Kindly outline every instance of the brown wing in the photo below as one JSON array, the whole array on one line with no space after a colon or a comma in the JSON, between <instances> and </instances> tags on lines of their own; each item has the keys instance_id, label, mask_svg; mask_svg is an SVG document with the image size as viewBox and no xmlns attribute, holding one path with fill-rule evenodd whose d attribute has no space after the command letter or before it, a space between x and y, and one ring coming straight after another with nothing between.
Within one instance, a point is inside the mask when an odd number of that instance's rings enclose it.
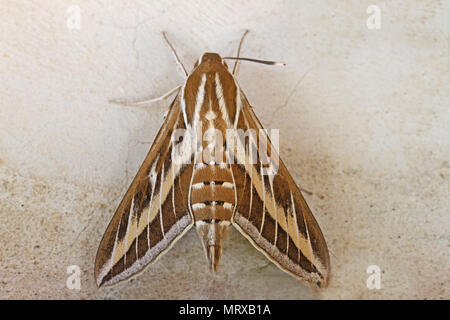
<instances>
[{"instance_id":1,"label":"brown wing","mask_svg":"<svg viewBox=\"0 0 450 320\"><path fill-rule=\"evenodd\" d=\"M94 270L97 286L110 285L129 278L138 273L168 250L193 224L193 219L188 209L188 191L192 174L192 161L176 162L172 161L172 151L174 147L174 141L172 136L175 130L185 128L179 104L178 96L172 104L165 120L147 156L114 215L103 237L98 249ZM184 155L188 157L192 155Z\"/></svg>"},{"instance_id":2,"label":"brown wing","mask_svg":"<svg viewBox=\"0 0 450 320\"><path fill-rule=\"evenodd\" d=\"M253 162L248 159L237 159L236 164L232 165L238 199L236 209L232 219L233 225L259 250L280 268L295 277L314 283L319 286L326 286L330 268L329 256L325 240L318 224L312 214L299 189L275 150L266 134L261 131L262 127L242 91L242 110L237 129L254 129L259 140L268 147L262 151L257 141L258 147L254 146L259 156ZM271 167L275 169L276 174L268 175L264 173ZM249 143L253 140L249 139L244 144Z\"/></svg>"}]
</instances>

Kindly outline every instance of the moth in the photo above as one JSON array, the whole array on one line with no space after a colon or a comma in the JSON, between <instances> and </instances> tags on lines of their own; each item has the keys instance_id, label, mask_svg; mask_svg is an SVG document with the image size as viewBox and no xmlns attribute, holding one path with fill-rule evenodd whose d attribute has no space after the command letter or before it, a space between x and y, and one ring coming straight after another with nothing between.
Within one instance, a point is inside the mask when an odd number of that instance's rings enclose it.
<instances>
[{"instance_id":1,"label":"moth","mask_svg":"<svg viewBox=\"0 0 450 320\"><path fill-rule=\"evenodd\" d=\"M108 226L100 243L95 262L94 275L98 286L109 286L137 275L166 252L194 225L200 238L210 269L217 272L225 239L230 226L236 228L257 249L282 270L295 277L322 287L327 285L330 269L330 259L325 239L301 192L283 163L235 78L239 60L247 60L272 64L276 63L239 57L243 36L236 57L222 57L215 53L204 53L196 63L192 72L188 75L164 32L163 34L186 75L185 83L171 92L176 94L163 123L145 159ZM230 139L229 131L245 133L243 138ZM234 67L231 73L226 63L226 59L236 59Z\"/></svg>"}]
</instances>

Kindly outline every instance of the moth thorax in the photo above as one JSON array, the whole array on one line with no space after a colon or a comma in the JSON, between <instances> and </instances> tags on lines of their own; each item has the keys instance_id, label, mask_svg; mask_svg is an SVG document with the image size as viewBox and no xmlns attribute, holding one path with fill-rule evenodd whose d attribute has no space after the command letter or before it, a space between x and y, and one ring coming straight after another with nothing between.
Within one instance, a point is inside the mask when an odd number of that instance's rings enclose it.
<instances>
[{"instance_id":1,"label":"moth thorax","mask_svg":"<svg viewBox=\"0 0 450 320\"><path fill-rule=\"evenodd\" d=\"M217 271L221 256L222 252L222 247L227 235L230 224L230 221L208 221L202 220L204 221L196 221L196 229L199 236L201 240L211 271Z\"/></svg>"}]
</instances>

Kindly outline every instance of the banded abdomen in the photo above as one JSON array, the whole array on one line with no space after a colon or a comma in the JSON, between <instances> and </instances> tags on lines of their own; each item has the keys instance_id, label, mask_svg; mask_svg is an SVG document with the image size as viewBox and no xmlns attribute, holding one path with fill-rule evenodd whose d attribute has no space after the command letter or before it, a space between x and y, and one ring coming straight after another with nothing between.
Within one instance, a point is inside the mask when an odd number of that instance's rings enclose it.
<instances>
[{"instance_id":1,"label":"banded abdomen","mask_svg":"<svg viewBox=\"0 0 450 320\"><path fill-rule=\"evenodd\" d=\"M190 200L191 209L194 217L196 229L202 242L211 270L216 271L221 257L223 241L226 239L227 232L230 225L235 203L235 191L232 173L228 164L219 164L211 163L207 164L203 163L197 163L194 168Z\"/></svg>"}]
</instances>

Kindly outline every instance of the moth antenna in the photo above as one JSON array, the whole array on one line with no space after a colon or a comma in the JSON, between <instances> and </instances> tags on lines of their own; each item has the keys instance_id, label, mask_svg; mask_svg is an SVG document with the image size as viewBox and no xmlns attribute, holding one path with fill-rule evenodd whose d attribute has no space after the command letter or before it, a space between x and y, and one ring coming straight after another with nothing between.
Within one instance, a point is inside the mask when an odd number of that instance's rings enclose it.
<instances>
[{"instance_id":1,"label":"moth antenna","mask_svg":"<svg viewBox=\"0 0 450 320\"><path fill-rule=\"evenodd\" d=\"M244 39L249 32L249 30L247 29L242 36L240 41L239 44L237 51L236 57L238 58L240 57L240 53L241 49ZM236 74L238 70L239 60L236 60L233 69L232 74L234 75Z\"/></svg>"},{"instance_id":2,"label":"moth antenna","mask_svg":"<svg viewBox=\"0 0 450 320\"><path fill-rule=\"evenodd\" d=\"M224 57L221 59L228 60L238 60L247 61L264 64L268 65L279 66L286 66L286 63L279 62L266 60L262 60L249 58L235 57Z\"/></svg>"},{"instance_id":3,"label":"moth antenna","mask_svg":"<svg viewBox=\"0 0 450 320\"><path fill-rule=\"evenodd\" d=\"M166 32L163 31L162 34L166 42L170 48L172 53L174 56L178 65L184 73L187 78L188 76L188 75L187 71L177 53L174 47L169 40L167 36Z\"/></svg>"}]
</instances>

